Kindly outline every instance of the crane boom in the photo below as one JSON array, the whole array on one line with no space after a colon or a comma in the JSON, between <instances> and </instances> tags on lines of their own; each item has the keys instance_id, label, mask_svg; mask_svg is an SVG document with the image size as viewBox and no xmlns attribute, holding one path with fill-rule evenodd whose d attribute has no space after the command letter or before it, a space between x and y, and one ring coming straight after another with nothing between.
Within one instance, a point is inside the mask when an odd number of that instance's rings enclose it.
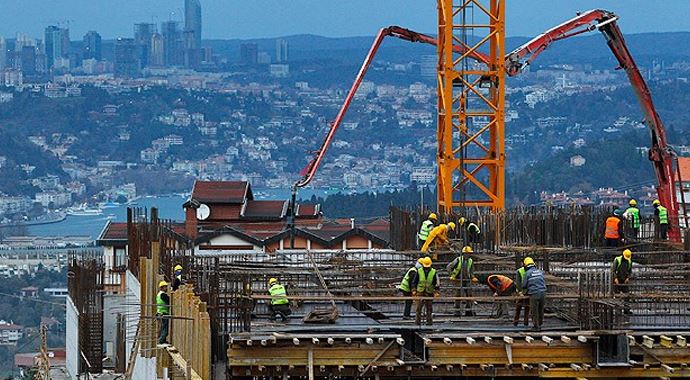
<instances>
[{"instance_id":1,"label":"crane boom","mask_svg":"<svg viewBox=\"0 0 690 380\"><path fill-rule=\"evenodd\" d=\"M650 91L633 58L626 45L623 34L617 24L618 17L613 13L605 10L595 9L579 14L574 18L546 31L508 54L505 59L506 75L517 76L554 42L598 29L605 36L608 46L625 72L639 102L651 135L651 143L649 157L653 164L658 183L657 192L661 202L668 210L670 220L677 220L679 211L674 186L673 153L666 141L665 128L655 108ZM345 99L320 148L300 173L301 177L292 187L292 208L294 214L296 189L307 185L312 181L338 128L342 121L376 53L385 37L392 36L412 42L419 42L433 45L437 45L437 40L430 36L397 26L390 26L379 31ZM481 52L470 49L463 45L454 45L453 50L486 65L490 62L490 58ZM669 234L672 240L678 240L680 234L678 228L672 224Z\"/></svg>"}]
</instances>

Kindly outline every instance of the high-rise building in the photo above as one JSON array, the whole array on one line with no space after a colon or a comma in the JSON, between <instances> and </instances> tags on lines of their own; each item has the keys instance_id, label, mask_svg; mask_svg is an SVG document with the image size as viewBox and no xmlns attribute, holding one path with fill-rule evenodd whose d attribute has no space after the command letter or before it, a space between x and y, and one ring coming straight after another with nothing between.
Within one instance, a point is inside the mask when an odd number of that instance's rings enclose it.
<instances>
[{"instance_id":1,"label":"high-rise building","mask_svg":"<svg viewBox=\"0 0 690 380\"><path fill-rule=\"evenodd\" d=\"M155 24L151 23L139 23L134 25L134 38L137 45L139 59L140 61L140 65L142 68L148 66L149 64L151 45L151 38L153 34L157 32Z\"/></svg>"},{"instance_id":2,"label":"high-rise building","mask_svg":"<svg viewBox=\"0 0 690 380\"><path fill-rule=\"evenodd\" d=\"M240 60L242 64L247 65L256 65L258 62L258 45L255 43L244 43L240 45Z\"/></svg>"},{"instance_id":3,"label":"high-rise building","mask_svg":"<svg viewBox=\"0 0 690 380\"><path fill-rule=\"evenodd\" d=\"M139 62L136 41L132 38L118 38L115 43L115 49L114 72L115 76L118 77L130 78L138 76L140 67L139 66Z\"/></svg>"},{"instance_id":4,"label":"high-rise building","mask_svg":"<svg viewBox=\"0 0 690 380\"><path fill-rule=\"evenodd\" d=\"M7 47L6 42L4 38L0 36L0 70L4 69L6 67L7 63Z\"/></svg>"},{"instance_id":5,"label":"high-rise building","mask_svg":"<svg viewBox=\"0 0 690 380\"><path fill-rule=\"evenodd\" d=\"M47 63L47 67L50 68L54 65L55 58L67 56L69 49L70 42L69 29L52 25L45 28L45 52Z\"/></svg>"},{"instance_id":6,"label":"high-rise building","mask_svg":"<svg viewBox=\"0 0 690 380\"><path fill-rule=\"evenodd\" d=\"M164 67L165 63L164 39L162 35L158 33L154 33L151 37L150 48L150 53L148 58L148 62L149 66L156 67Z\"/></svg>"},{"instance_id":7,"label":"high-rise building","mask_svg":"<svg viewBox=\"0 0 690 380\"><path fill-rule=\"evenodd\" d=\"M288 62L288 55L289 57L288 48L288 41L284 39L277 39L276 42L276 62L280 63L284 63Z\"/></svg>"},{"instance_id":8,"label":"high-rise building","mask_svg":"<svg viewBox=\"0 0 690 380\"><path fill-rule=\"evenodd\" d=\"M102 39L99 33L95 31L89 31L84 35L83 40L83 46L82 59L94 59L98 61L102 59Z\"/></svg>"},{"instance_id":9,"label":"high-rise building","mask_svg":"<svg viewBox=\"0 0 690 380\"><path fill-rule=\"evenodd\" d=\"M192 49L201 49L202 28L202 24L201 7L200 0L185 0L185 31L189 32L193 32L193 39Z\"/></svg>"},{"instance_id":10,"label":"high-rise building","mask_svg":"<svg viewBox=\"0 0 690 380\"><path fill-rule=\"evenodd\" d=\"M172 66L181 65L183 60L182 37L178 23L174 21L167 21L162 23L161 29L161 33L163 37L164 45L164 66Z\"/></svg>"},{"instance_id":11,"label":"high-rise building","mask_svg":"<svg viewBox=\"0 0 690 380\"><path fill-rule=\"evenodd\" d=\"M37 73L36 66L36 46L23 46L20 57L22 71L24 75L33 75Z\"/></svg>"}]
</instances>

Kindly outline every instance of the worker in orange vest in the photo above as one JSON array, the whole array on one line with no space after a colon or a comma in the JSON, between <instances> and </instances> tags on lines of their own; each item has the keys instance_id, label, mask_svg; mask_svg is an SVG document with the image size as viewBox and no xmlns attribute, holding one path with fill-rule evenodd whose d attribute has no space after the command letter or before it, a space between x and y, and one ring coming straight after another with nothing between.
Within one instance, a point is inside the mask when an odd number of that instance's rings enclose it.
<instances>
[{"instance_id":1,"label":"worker in orange vest","mask_svg":"<svg viewBox=\"0 0 690 380\"><path fill-rule=\"evenodd\" d=\"M486 285L493 291L493 296L497 296L499 297L515 295L517 290L513 280L506 276L498 274L493 274L489 275L480 275L472 279L474 284L478 283ZM497 317L499 318L506 314L505 306L502 302L497 305Z\"/></svg>"},{"instance_id":2,"label":"worker in orange vest","mask_svg":"<svg viewBox=\"0 0 690 380\"><path fill-rule=\"evenodd\" d=\"M620 210L617 209L613 211L613 214L606 219L604 237L606 241L606 247L618 247L623 240L623 222L620 216Z\"/></svg>"}]
</instances>

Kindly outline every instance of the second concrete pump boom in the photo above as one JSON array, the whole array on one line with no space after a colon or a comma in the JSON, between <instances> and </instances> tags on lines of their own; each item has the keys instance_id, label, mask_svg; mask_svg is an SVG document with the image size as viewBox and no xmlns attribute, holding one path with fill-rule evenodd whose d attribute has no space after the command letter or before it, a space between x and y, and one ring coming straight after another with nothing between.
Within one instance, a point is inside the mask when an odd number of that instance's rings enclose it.
<instances>
[{"instance_id":1,"label":"second concrete pump boom","mask_svg":"<svg viewBox=\"0 0 690 380\"><path fill-rule=\"evenodd\" d=\"M625 71L642 109L646 125L650 128L651 142L649 157L653 164L658 183L657 190L660 201L668 210L670 220L676 221L678 216L678 206L674 187L673 152L667 144L664 126L655 108L649 89L625 43L623 35L616 22L618 18L613 12L596 9L579 14L574 18L546 31L508 54L505 59L506 75L517 76L554 42L598 29L605 37L609 47L619 63L621 69ZM319 150L315 151L314 156L300 173L301 179L293 185L292 191L293 229L296 190L309 184L314 177L336 132L342 121L377 51L385 37L392 36L413 42L419 42L436 45L438 41L430 36L396 26L390 26L379 31L346 97ZM454 51L472 58L482 64L488 65L489 59L479 51L470 50L462 45L454 45ZM677 225L671 224L669 235L672 240L678 240L680 235Z\"/></svg>"}]
</instances>

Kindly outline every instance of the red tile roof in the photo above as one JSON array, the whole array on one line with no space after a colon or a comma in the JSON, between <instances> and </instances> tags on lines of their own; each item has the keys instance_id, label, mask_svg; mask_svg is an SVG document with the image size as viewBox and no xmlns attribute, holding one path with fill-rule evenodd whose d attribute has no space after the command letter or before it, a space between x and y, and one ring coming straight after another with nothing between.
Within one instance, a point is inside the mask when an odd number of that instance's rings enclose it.
<instances>
[{"instance_id":1,"label":"red tile roof","mask_svg":"<svg viewBox=\"0 0 690 380\"><path fill-rule=\"evenodd\" d=\"M683 183L690 182L690 157L678 157L678 163L680 174L680 179ZM676 181L680 180L677 177Z\"/></svg>"},{"instance_id":2,"label":"red tile roof","mask_svg":"<svg viewBox=\"0 0 690 380\"><path fill-rule=\"evenodd\" d=\"M249 200L247 203L241 215L242 219L249 220L281 219L286 216L288 208L288 201L262 200Z\"/></svg>"},{"instance_id":3,"label":"red tile roof","mask_svg":"<svg viewBox=\"0 0 690 380\"><path fill-rule=\"evenodd\" d=\"M128 239L127 230L127 223L121 222L111 222L109 221L104 228L97 240L100 243L106 241L125 241Z\"/></svg>"},{"instance_id":4,"label":"red tile roof","mask_svg":"<svg viewBox=\"0 0 690 380\"><path fill-rule=\"evenodd\" d=\"M253 197L249 183L245 181L195 181L191 196L192 199L202 203L229 203L234 204L243 203L247 199L251 200Z\"/></svg>"},{"instance_id":5,"label":"red tile roof","mask_svg":"<svg viewBox=\"0 0 690 380\"><path fill-rule=\"evenodd\" d=\"M309 217L318 216L320 211L320 205L304 204L299 204L297 205L296 216L299 217Z\"/></svg>"}]
</instances>

